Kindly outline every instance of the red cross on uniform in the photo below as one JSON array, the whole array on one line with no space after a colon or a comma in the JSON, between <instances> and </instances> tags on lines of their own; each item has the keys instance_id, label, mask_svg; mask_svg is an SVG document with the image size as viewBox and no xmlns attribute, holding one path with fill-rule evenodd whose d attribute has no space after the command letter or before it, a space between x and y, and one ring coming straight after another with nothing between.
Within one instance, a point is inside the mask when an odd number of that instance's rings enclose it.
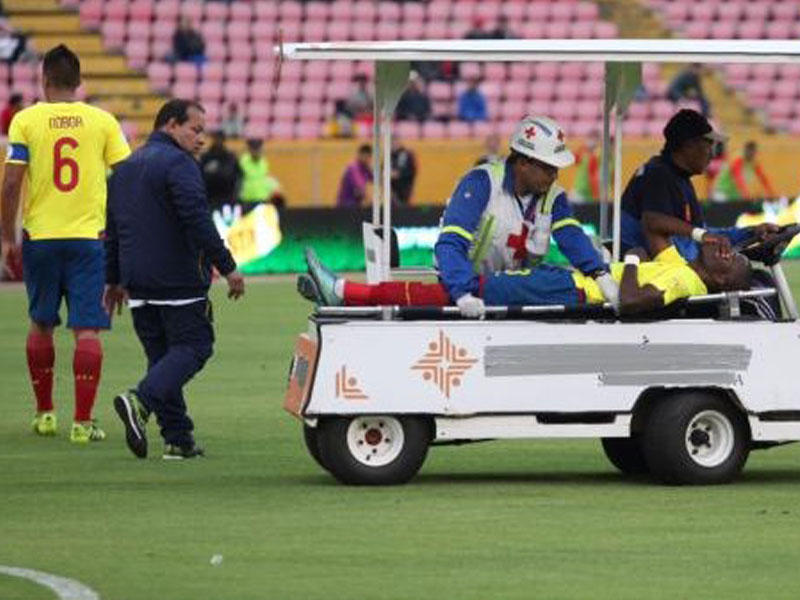
<instances>
[{"instance_id":1,"label":"red cross on uniform","mask_svg":"<svg viewBox=\"0 0 800 600\"><path fill-rule=\"evenodd\" d=\"M523 222L521 234L517 235L509 234L507 240L507 247L514 250L513 259L522 261L527 257L526 241L528 236L529 230L528 226Z\"/></svg>"}]
</instances>

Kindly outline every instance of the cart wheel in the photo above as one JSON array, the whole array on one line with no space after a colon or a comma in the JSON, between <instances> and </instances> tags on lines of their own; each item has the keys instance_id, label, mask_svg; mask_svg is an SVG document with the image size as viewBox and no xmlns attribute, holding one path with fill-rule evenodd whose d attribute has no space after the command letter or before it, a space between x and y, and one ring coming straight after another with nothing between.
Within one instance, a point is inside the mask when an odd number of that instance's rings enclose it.
<instances>
[{"instance_id":1,"label":"cart wheel","mask_svg":"<svg viewBox=\"0 0 800 600\"><path fill-rule=\"evenodd\" d=\"M304 423L303 428L303 435L305 444L308 451L311 456L319 466L326 470L328 470L326 466L323 462L320 456L318 440L318 428L312 427Z\"/></svg>"},{"instance_id":2,"label":"cart wheel","mask_svg":"<svg viewBox=\"0 0 800 600\"><path fill-rule=\"evenodd\" d=\"M749 455L750 441L749 428L744 415L729 403L714 394L699 392L680 392L663 399L651 412L642 436L642 451L651 472L659 479L668 484L719 484L729 482L740 473Z\"/></svg>"},{"instance_id":3,"label":"cart wheel","mask_svg":"<svg viewBox=\"0 0 800 600\"><path fill-rule=\"evenodd\" d=\"M634 437L627 438L601 438L602 446L605 453L610 462L621 472L626 475L642 475L649 472L646 462L642 453L641 446L638 438Z\"/></svg>"},{"instance_id":4,"label":"cart wheel","mask_svg":"<svg viewBox=\"0 0 800 600\"><path fill-rule=\"evenodd\" d=\"M322 462L341 483L360 485L388 485L405 483L417 473L425 459L431 438L431 428L425 418L408 416L398 417L380 415L333 418L319 422L317 440Z\"/></svg>"}]
</instances>

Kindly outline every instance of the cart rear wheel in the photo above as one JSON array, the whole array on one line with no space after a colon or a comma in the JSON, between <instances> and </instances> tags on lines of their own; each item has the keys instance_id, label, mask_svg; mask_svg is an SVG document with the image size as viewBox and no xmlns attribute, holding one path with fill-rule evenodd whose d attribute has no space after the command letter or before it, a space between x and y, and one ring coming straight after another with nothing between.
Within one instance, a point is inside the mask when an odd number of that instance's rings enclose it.
<instances>
[{"instance_id":1,"label":"cart rear wheel","mask_svg":"<svg viewBox=\"0 0 800 600\"><path fill-rule=\"evenodd\" d=\"M347 484L364 485L388 485L405 483L417 473L425 459L431 439L431 429L426 419L414 416L390 416L386 415L341 417L323 420L319 422L317 441L322 464L340 481Z\"/></svg>"},{"instance_id":2,"label":"cart rear wheel","mask_svg":"<svg viewBox=\"0 0 800 600\"><path fill-rule=\"evenodd\" d=\"M630 437L628 438L602 438L602 446L605 453L610 462L622 473L628 475L642 475L648 473L649 470L642 451L640 443L637 437Z\"/></svg>"},{"instance_id":3,"label":"cart rear wheel","mask_svg":"<svg viewBox=\"0 0 800 600\"><path fill-rule=\"evenodd\" d=\"M671 484L717 484L729 482L740 473L748 457L750 445L749 427L743 414L728 402L714 394L702 392L682 392L673 394L663 399L651 412L642 436L642 450L646 461L652 473L663 482Z\"/></svg>"}]
</instances>

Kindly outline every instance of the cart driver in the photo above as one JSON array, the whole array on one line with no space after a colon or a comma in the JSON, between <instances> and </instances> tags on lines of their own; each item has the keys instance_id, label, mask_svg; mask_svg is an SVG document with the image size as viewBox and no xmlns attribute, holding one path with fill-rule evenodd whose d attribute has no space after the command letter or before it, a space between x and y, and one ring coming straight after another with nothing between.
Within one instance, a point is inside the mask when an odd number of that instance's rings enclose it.
<instances>
[{"instance_id":1,"label":"cart driver","mask_svg":"<svg viewBox=\"0 0 800 600\"><path fill-rule=\"evenodd\" d=\"M510 140L510 154L504 161L485 164L473 168L462 178L448 202L440 223L440 233L435 246L435 259L441 281L449 296L465 317L478 318L484 314L484 303L479 293L479 276L499 271L526 269L537 266L548 252L551 234L559 248L573 266L596 283L606 301L616 307L618 302L618 286L609 273L608 268L574 216L565 192L556 182L559 169L573 165L575 158L566 145L562 128L551 118L527 116L519 122Z\"/></svg>"},{"instance_id":2,"label":"cart driver","mask_svg":"<svg viewBox=\"0 0 800 600\"><path fill-rule=\"evenodd\" d=\"M648 250L650 256L655 256L669 245L674 245L688 261L697 257L700 244L717 244L729 252L732 245L754 235L763 239L778 230L777 225L764 223L753 228L707 228L702 210L691 181L692 176L704 173L711 160L714 144L725 141L725 136L717 132L703 115L690 109L682 109L673 116L663 129L665 142L661 153L653 157L634 174L622 195L622 249L640 246Z\"/></svg>"},{"instance_id":3,"label":"cart driver","mask_svg":"<svg viewBox=\"0 0 800 600\"><path fill-rule=\"evenodd\" d=\"M610 275L619 285L619 313L634 314L657 309L683 298L715 292L749 289L751 276L749 261L739 253L726 252L720 245L703 243L695 260L687 263L674 246L667 247L653 260L647 260L647 253L640 248L630 250L622 263L610 264ZM496 272L478 277L476 295L490 305L564 305L568 306L597 305L607 301L596 279L573 270L549 265L540 265L530 269ZM309 272L298 277L298 290L305 297L322 305L370 306L374 305L443 306L451 304L449 292L443 283L426 283L407 281L393 281L374 284L365 284L339 278L321 263L312 249L306 248L306 256Z\"/></svg>"}]
</instances>

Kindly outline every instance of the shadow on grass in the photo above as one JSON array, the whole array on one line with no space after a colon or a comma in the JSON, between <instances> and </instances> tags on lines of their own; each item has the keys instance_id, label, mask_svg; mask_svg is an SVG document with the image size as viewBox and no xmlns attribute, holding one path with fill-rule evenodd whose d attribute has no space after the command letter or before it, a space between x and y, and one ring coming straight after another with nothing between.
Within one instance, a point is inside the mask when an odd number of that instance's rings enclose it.
<instances>
[{"instance_id":1,"label":"shadow on grass","mask_svg":"<svg viewBox=\"0 0 800 600\"><path fill-rule=\"evenodd\" d=\"M647 479L628 477L612 472L495 472L488 473L474 472L462 473L440 473L420 474L411 482L424 485L456 484L463 483L472 484L476 483L531 484L565 484L594 486L601 485L639 484L651 482Z\"/></svg>"}]
</instances>

